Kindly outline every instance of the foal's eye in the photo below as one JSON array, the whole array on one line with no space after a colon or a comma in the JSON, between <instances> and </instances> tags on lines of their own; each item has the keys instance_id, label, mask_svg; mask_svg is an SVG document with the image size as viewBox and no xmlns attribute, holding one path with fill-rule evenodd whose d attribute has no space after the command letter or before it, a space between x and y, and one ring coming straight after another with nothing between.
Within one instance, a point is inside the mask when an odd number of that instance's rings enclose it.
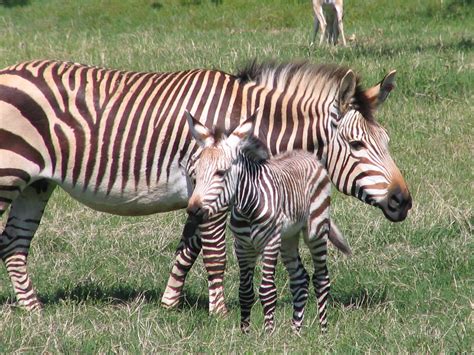
<instances>
[{"instance_id":1,"label":"foal's eye","mask_svg":"<svg viewBox=\"0 0 474 355\"><path fill-rule=\"evenodd\" d=\"M365 148L366 146L364 142L355 140L356 141L351 141L349 144L352 150L359 151Z\"/></svg>"}]
</instances>

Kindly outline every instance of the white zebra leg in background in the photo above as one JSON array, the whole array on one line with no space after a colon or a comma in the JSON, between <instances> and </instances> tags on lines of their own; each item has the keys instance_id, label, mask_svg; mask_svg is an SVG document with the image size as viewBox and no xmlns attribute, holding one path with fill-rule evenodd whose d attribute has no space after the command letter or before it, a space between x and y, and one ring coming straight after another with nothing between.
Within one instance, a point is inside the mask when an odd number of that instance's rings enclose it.
<instances>
[{"instance_id":1,"label":"white zebra leg in background","mask_svg":"<svg viewBox=\"0 0 474 355\"><path fill-rule=\"evenodd\" d=\"M15 292L17 300L19 305L27 310L35 310L40 309L42 305L37 296L27 271L27 258L31 241L37 229L43 214L44 209L55 186L45 181L39 181L25 188L18 198L13 201L7 223L0 237L0 256L3 260L5 264Z\"/></svg>"},{"instance_id":2,"label":"white zebra leg in background","mask_svg":"<svg viewBox=\"0 0 474 355\"><path fill-rule=\"evenodd\" d=\"M308 298L308 294L309 276L302 263L299 253L298 244L299 246L299 234L294 235L296 236L282 238L281 255L284 264L290 279L290 288L293 298L293 307L294 309L292 323L292 327L295 332L299 332L301 328L304 317L305 306Z\"/></svg>"},{"instance_id":3,"label":"white zebra leg in background","mask_svg":"<svg viewBox=\"0 0 474 355\"><path fill-rule=\"evenodd\" d=\"M335 6L337 22L337 33L341 35L342 39L343 46L345 46L347 45L344 33L343 18L343 11L342 2L341 0L341 4ZM336 44L338 39L338 35L335 39L335 43L333 44Z\"/></svg>"}]
</instances>

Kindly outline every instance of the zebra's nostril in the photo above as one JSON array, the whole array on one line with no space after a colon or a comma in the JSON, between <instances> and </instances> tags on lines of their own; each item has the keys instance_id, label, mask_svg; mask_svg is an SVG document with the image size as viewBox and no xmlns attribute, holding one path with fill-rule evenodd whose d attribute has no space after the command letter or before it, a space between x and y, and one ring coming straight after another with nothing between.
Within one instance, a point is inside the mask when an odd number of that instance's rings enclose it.
<instances>
[{"instance_id":1,"label":"zebra's nostril","mask_svg":"<svg viewBox=\"0 0 474 355\"><path fill-rule=\"evenodd\" d=\"M388 207L393 211L398 210L401 206L403 202L403 195L400 190L396 190L389 196L388 203Z\"/></svg>"},{"instance_id":2,"label":"zebra's nostril","mask_svg":"<svg viewBox=\"0 0 474 355\"><path fill-rule=\"evenodd\" d=\"M188 206L187 211L188 215L196 216L199 215L200 211L201 211L201 207L200 206L196 204L191 204L193 205Z\"/></svg>"}]
</instances>

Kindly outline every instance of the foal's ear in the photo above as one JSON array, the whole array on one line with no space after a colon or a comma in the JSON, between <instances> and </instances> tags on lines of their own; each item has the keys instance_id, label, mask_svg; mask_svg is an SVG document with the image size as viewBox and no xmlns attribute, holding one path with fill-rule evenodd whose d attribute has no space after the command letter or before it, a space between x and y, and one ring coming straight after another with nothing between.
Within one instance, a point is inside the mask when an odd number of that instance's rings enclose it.
<instances>
[{"instance_id":1,"label":"foal's ear","mask_svg":"<svg viewBox=\"0 0 474 355\"><path fill-rule=\"evenodd\" d=\"M202 147L206 147L210 146L214 144L214 138L212 134L207 127L206 127L198 121L186 110L185 114L190 130L191 134L198 144Z\"/></svg>"},{"instance_id":2,"label":"foal's ear","mask_svg":"<svg viewBox=\"0 0 474 355\"><path fill-rule=\"evenodd\" d=\"M373 108L376 108L385 101L389 94L395 87L395 80L396 70L392 70L385 76L381 82L374 86L364 91L364 93L368 100L370 101Z\"/></svg>"},{"instance_id":3,"label":"foal's ear","mask_svg":"<svg viewBox=\"0 0 474 355\"><path fill-rule=\"evenodd\" d=\"M347 110L354 96L356 90L357 80L355 73L349 69L341 80L339 90L339 111L344 114Z\"/></svg>"},{"instance_id":4,"label":"foal's ear","mask_svg":"<svg viewBox=\"0 0 474 355\"><path fill-rule=\"evenodd\" d=\"M228 138L228 143L232 146L236 146L244 140L251 136L253 133L255 125L255 119L257 115L258 108L251 116L234 129Z\"/></svg>"}]
</instances>

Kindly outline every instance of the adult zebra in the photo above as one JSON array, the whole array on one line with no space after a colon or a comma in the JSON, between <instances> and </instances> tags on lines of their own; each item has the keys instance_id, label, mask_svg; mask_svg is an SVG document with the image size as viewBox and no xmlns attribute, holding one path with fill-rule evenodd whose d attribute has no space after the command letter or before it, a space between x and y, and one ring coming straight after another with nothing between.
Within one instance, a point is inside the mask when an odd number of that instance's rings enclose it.
<instances>
[{"instance_id":1,"label":"adult zebra","mask_svg":"<svg viewBox=\"0 0 474 355\"><path fill-rule=\"evenodd\" d=\"M27 272L27 255L32 238L39 224L46 204L55 186L59 185L76 199L97 210L124 215L143 215L186 207L188 196L186 177L180 167L196 150L185 124L184 111L188 110L206 125L227 129L234 128L257 107L261 107L256 122L256 131L273 153L297 148L315 152L324 163L330 147L348 139L343 137L335 139L339 121L351 107L371 115L370 106L384 100L392 86L393 75L389 74L381 83L366 91L360 89L358 79L350 69L332 66L319 66L303 63L252 65L238 77L220 71L199 69L172 73L142 73L111 70L58 61L30 61L0 70L0 213L4 213L10 205L9 218L0 238L0 256L6 264L19 304L30 310L41 307ZM209 274L210 312L225 312L222 283L225 264L225 214L201 226L201 240L196 236L182 240L163 299L164 305L171 306L178 304L186 274L202 248L204 263ZM397 221L405 219L411 198L397 167L393 163L388 173L393 177L389 192L380 206L389 219Z\"/></svg>"}]
</instances>

